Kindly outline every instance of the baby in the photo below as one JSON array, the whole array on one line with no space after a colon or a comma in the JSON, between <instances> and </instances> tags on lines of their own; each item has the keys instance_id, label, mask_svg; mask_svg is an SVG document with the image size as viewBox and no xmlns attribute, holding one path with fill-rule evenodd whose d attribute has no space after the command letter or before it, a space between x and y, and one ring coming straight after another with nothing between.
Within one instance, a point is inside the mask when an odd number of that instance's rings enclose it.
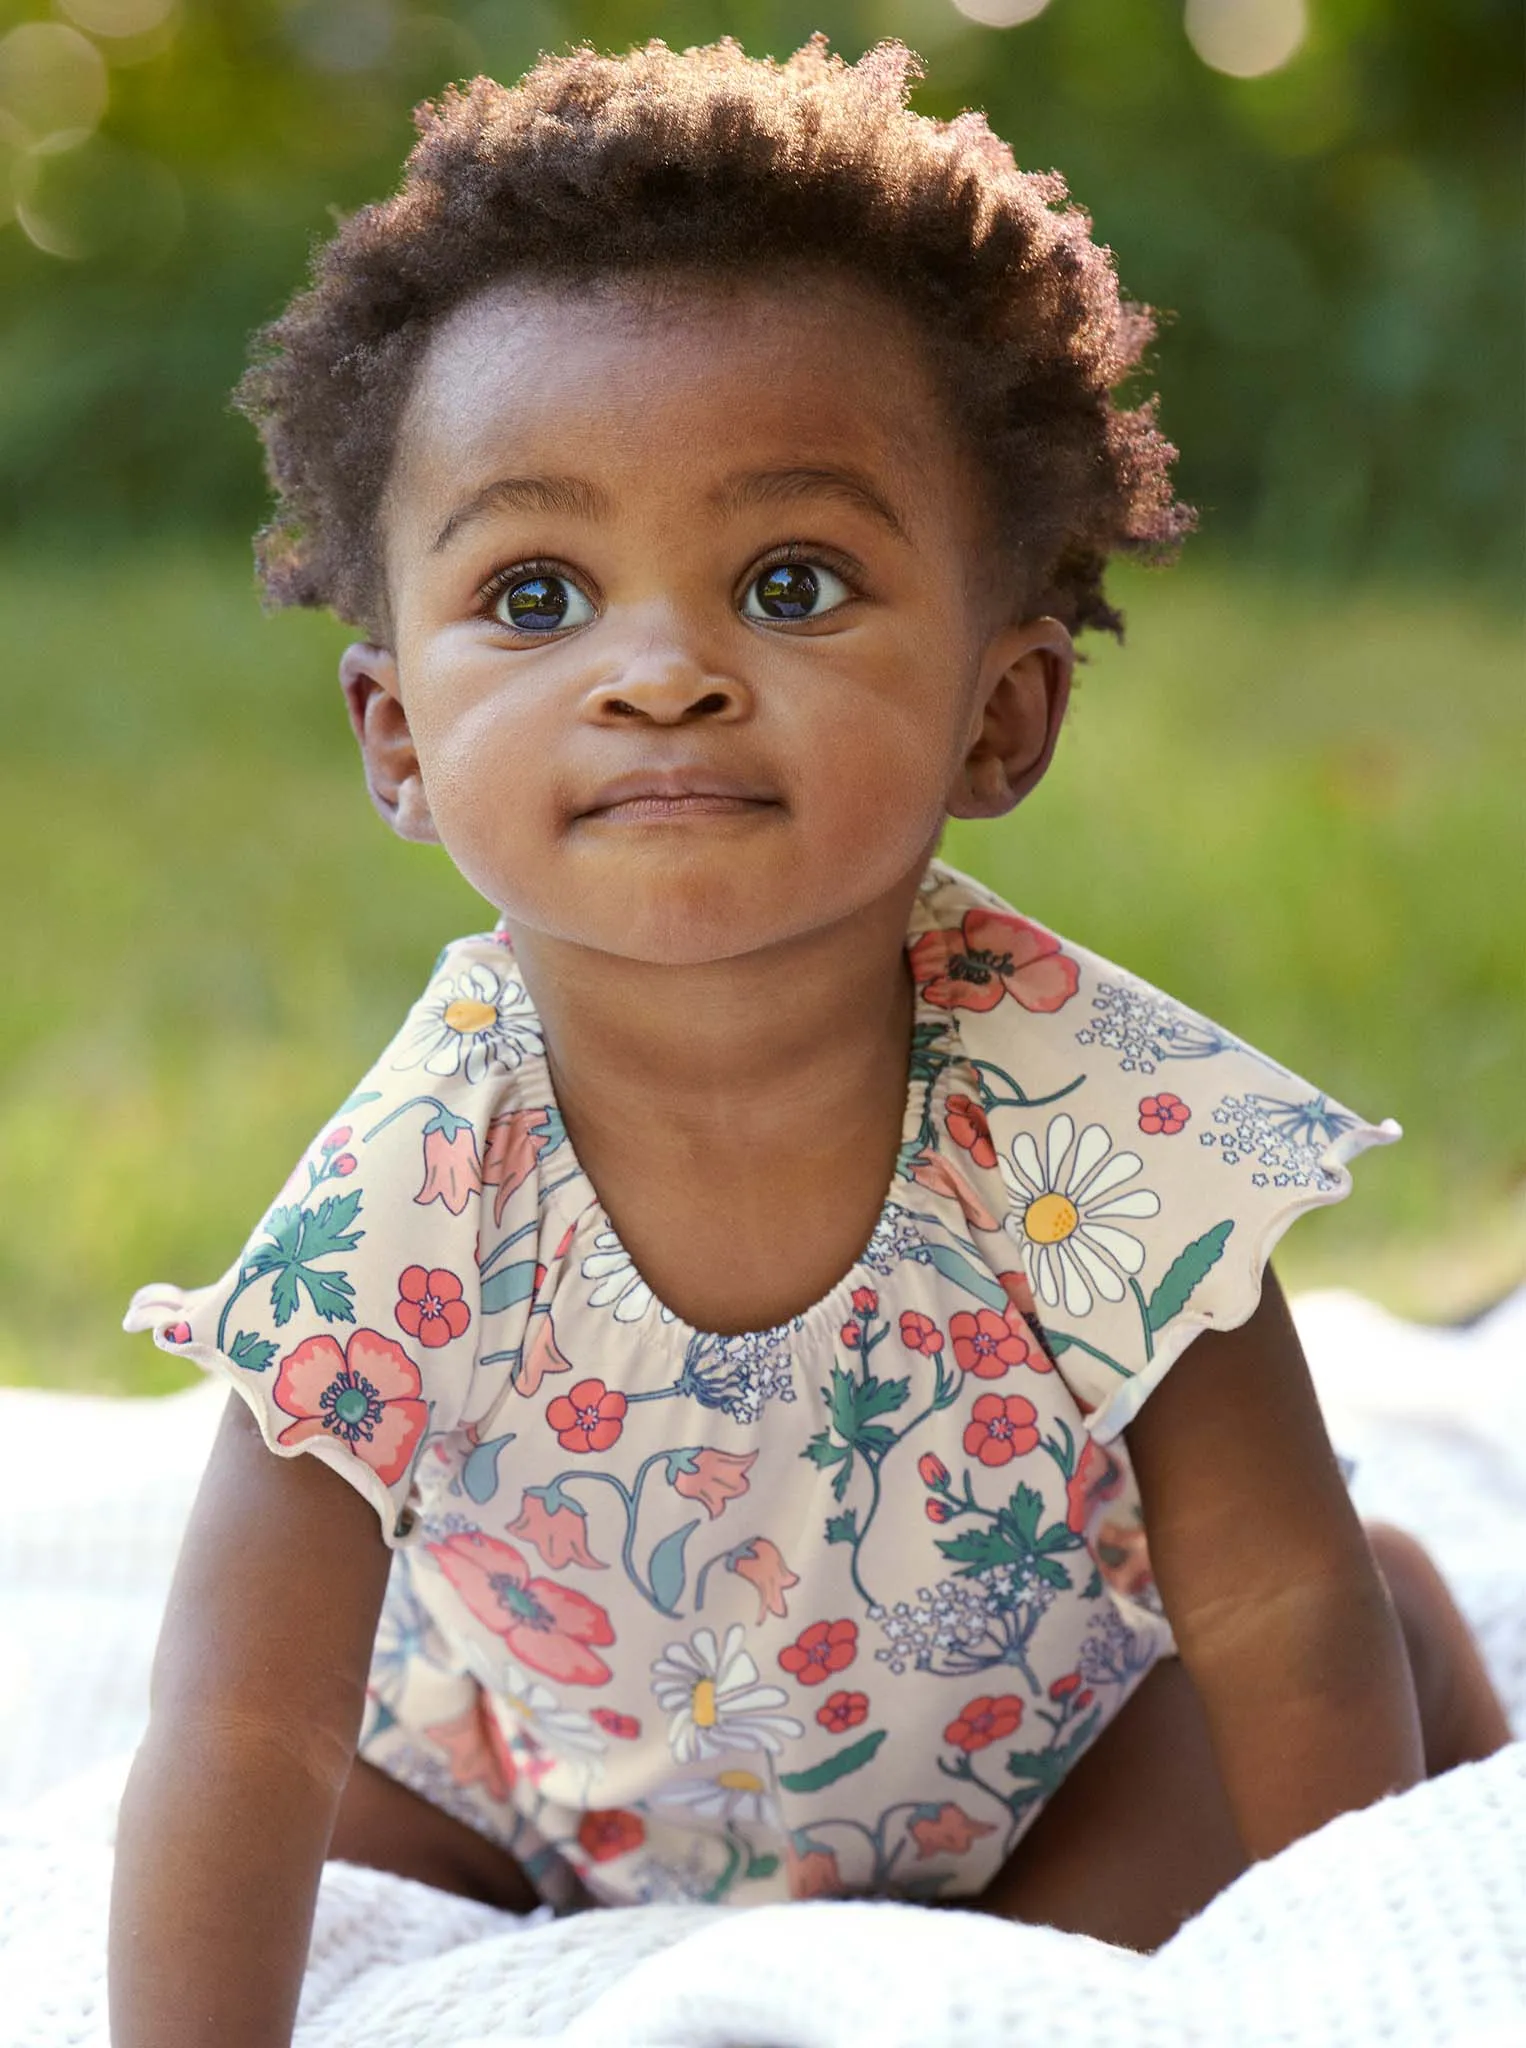
<instances>
[{"instance_id":1,"label":"baby","mask_svg":"<svg viewBox=\"0 0 1526 2048\"><path fill-rule=\"evenodd\" d=\"M1506 1724L1457 1612L1422 1552L1355 1519L1267 1256L1295 1215L1346 1195L1350 1157L1393 1136L1136 977L1041 927L934 857L945 819L1005 816L1044 776L1066 712L1076 632L1120 626L1103 588L1109 556L1164 554L1189 527L1151 411L1113 402L1151 334L1056 177L1023 174L978 114L942 125L906 110L913 60L890 45L847 67L816 41L779 66L722 46L546 59L514 90L481 78L427 111L400 193L349 220L262 344L241 399L263 434L279 506L259 553L273 601L330 607L363 631L340 670L374 805L405 839L440 842L500 921L448 946L402 1030L326 1126L224 1279L200 1292L145 1288L128 1318L233 1388L183 1550L120 1829L111 1957L116 2048L287 2043L324 1857L368 1863L508 1907L879 1894L984 1910L1153 1946L1245 1866L1327 1820L1503 1742Z\"/></svg>"}]
</instances>

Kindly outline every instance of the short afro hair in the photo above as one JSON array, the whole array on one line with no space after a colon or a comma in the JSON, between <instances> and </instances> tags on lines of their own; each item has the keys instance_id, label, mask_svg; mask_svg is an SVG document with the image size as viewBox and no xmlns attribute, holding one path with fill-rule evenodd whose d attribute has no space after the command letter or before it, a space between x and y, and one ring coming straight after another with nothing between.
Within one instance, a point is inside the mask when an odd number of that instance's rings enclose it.
<instances>
[{"instance_id":1,"label":"short afro hair","mask_svg":"<svg viewBox=\"0 0 1526 2048\"><path fill-rule=\"evenodd\" d=\"M910 112L906 99L921 67L902 45L886 42L849 65L816 37L785 62L749 59L733 40L676 53L659 41L614 58L584 48L542 60L513 89L481 76L417 110L418 137L396 196L357 211L315 255L310 285L260 334L234 402L260 430L277 509L256 544L268 601L327 608L381 639L389 630L377 519L401 417L421 356L441 318L486 286L511 278L563 284L649 273L756 276L759 248L832 268L903 305L922 332L951 417L988 484L995 543L1019 575L1024 609L1054 614L1072 629L1122 627L1102 588L1105 563L1115 551L1162 559L1193 523L1168 480L1175 451L1156 429L1153 401L1126 410L1112 400L1155 332L1149 312L1122 299L1111 261L1057 174L1024 173L978 112L944 123Z\"/></svg>"}]
</instances>

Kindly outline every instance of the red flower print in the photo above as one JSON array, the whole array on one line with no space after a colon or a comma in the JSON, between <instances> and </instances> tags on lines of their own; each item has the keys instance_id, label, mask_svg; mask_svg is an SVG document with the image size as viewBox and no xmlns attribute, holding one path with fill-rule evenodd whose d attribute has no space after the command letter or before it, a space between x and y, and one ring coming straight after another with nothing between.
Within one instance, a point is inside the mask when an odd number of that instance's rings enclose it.
<instances>
[{"instance_id":1,"label":"red flower print","mask_svg":"<svg viewBox=\"0 0 1526 2048\"><path fill-rule=\"evenodd\" d=\"M669 1473L674 1490L683 1497L701 1500L712 1520L721 1514L728 1500L738 1497L748 1490L747 1472L759 1456L757 1452L741 1455L705 1447L669 1454Z\"/></svg>"},{"instance_id":2,"label":"red flower print","mask_svg":"<svg viewBox=\"0 0 1526 2048\"><path fill-rule=\"evenodd\" d=\"M931 1488L940 1489L948 1486L950 1475L948 1469L941 1459L931 1452L922 1453L918 1461L918 1472L924 1483Z\"/></svg>"},{"instance_id":3,"label":"red flower print","mask_svg":"<svg viewBox=\"0 0 1526 2048\"><path fill-rule=\"evenodd\" d=\"M533 1170L535 1162L553 1134L550 1112L544 1108L530 1108L495 1118L488 1125L481 1169L482 1184L496 1188L493 1209L494 1225L500 1225L507 1203Z\"/></svg>"},{"instance_id":4,"label":"red flower print","mask_svg":"<svg viewBox=\"0 0 1526 2048\"><path fill-rule=\"evenodd\" d=\"M857 1350L861 1342L861 1332L857 1323L853 1321L847 1321L840 1327L840 1340L848 1348Z\"/></svg>"},{"instance_id":5,"label":"red flower print","mask_svg":"<svg viewBox=\"0 0 1526 2048\"><path fill-rule=\"evenodd\" d=\"M975 1312L959 1311L950 1320L950 1331L955 1359L961 1369L983 1379L1002 1377L1010 1369L1027 1362L1032 1348L1026 1328L1019 1313L1010 1307L1003 1315L984 1307Z\"/></svg>"},{"instance_id":6,"label":"red flower print","mask_svg":"<svg viewBox=\"0 0 1526 2048\"><path fill-rule=\"evenodd\" d=\"M1009 995L1030 1012L1053 1013L1075 994L1079 978L1078 964L1060 950L1060 941L1045 929L1015 914L977 907L967 912L960 927L924 933L909 950L911 971L927 1002L948 1009L990 1010Z\"/></svg>"},{"instance_id":7,"label":"red flower print","mask_svg":"<svg viewBox=\"0 0 1526 2048\"><path fill-rule=\"evenodd\" d=\"M164 1326L161 1334L164 1340L171 1343L182 1344L191 1341L193 1333L190 1324L185 1321L177 1321Z\"/></svg>"},{"instance_id":8,"label":"red flower print","mask_svg":"<svg viewBox=\"0 0 1526 2048\"><path fill-rule=\"evenodd\" d=\"M914 1156L910 1164L910 1177L916 1184L955 1200L968 1224L974 1229L991 1230L998 1228L998 1221L976 1192L948 1160L939 1155L923 1150Z\"/></svg>"},{"instance_id":9,"label":"red flower print","mask_svg":"<svg viewBox=\"0 0 1526 2048\"><path fill-rule=\"evenodd\" d=\"M529 1668L567 1684L600 1685L610 1679L610 1669L592 1646L607 1646L616 1640L607 1612L582 1594L546 1578L532 1577L523 1554L511 1545L477 1532L462 1532L427 1548L475 1620L503 1640L511 1655Z\"/></svg>"},{"instance_id":10,"label":"red flower print","mask_svg":"<svg viewBox=\"0 0 1526 2048\"><path fill-rule=\"evenodd\" d=\"M770 1539L758 1535L730 1556L729 1569L753 1585L759 1596L758 1624L770 1614L783 1618L788 1615L784 1594L799 1583L799 1577L791 1571L777 1548Z\"/></svg>"},{"instance_id":11,"label":"red flower print","mask_svg":"<svg viewBox=\"0 0 1526 2048\"><path fill-rule=\"evenodd\" d=\"M989 1696L981 1695L967 1702L956 1717L943 1731L945 1741L967 1753L979 1751L1013 1733L1022 1722L1024 1702L1016 1695Z\"/></svg>"},{"instance_id":12,"label":"red flower print","mask_svg":"<svg viewBox=\"0 0 1526 2048\"><path fill-rule=\"evenodd\" d=\"M873 1314L878 1310L879 1299L876 1291L866 1287L860 1287L853 1290L851 1301L854 1309L860 1316Z\"/></svg>"},{"instance_id":13,"label":"red flower print","mask_svg":"<svg viewBox=\"0 0 1526 2048\"><path fill-rule=\"evenodd\" d=\"M1085 1441L1075 1470L1067 1483L1067 1526L1074 1533L1084 1533L1098 1505L1117 1496L1125 1483L1122 1463L1109 1451L1088 1437Z\"/></svg>"},{"instance_id":14,"label":"red flower print","mask_svg":"<svg viewBox=\"0 0 1526 2048\"><path fill-rule=\"evenodd\" d=\"M1048 1688L1050 1699L1059 1700L1064 1699L1079 1689L1081 1685L1080 1672L1072 1671L1054 1680Z\"/></svg>"},{"instance_id":15,"label":"red flower print","mask_svg":"<svg viewBox=\"0 0 1526 2048\"><path fill-rule=\"evenodd\" d=\"M630 1811L615 1809L584 1813L577 1830L578 1843L594 1863L607 1862L627 1854L641 1846L646 1837L645 1823L640 1816Z\"/></svg>"},{"instance_id":16,"label":"red flower print","mask_svg":"<svg viewBox=\"0 0 1526 2048\"><path fill-rule=\"evenodd\" d=\"M463 1334L471 1322L471 1312L463 1299L460 1279L448 1269L427 1269L412 1264L398 1276L399 1299L394 1312L398 1325L428 1348L438 1348Z\"/></svg>"},{"instance_id":17,"label":"red flower print","mask_svg":"<svg viewBox=\"0 0 1526 2048\"><path fill-rule=\"evenodd\" d=\"M563 1448L579 1453L607 1450L614 1444L622 1433L627 1404L624 1394L607 1388L602 1380L590 1377L574 1385L568 1394L556 1396L547 1406L546 1417Z\"/></svg>"},{"instance_id":18,"label":"red flower print","mask_svg":"<svg viewBox=\"0 0 1526 2048\"><path fill-rule=\"evenodd\" d=\"M1078 1712L1082 1711L1091 1704L1094 1698L1094 1692L1089 1688L1082 1691L1077 1697L1075 1703L1075 1710Z\"/></svg>"},{"instance_id":19,"label":"red flower print","mask_svg":"<svg viewBox=\"0 0 1526 2048\"><path fill-rule=\"evenodd\" d=\"M899 1323L901 1342L910 1350L929 1356L933 1356L942 1351L944 1340L943 1335L933 1320L920 1312L906 1310L901 1313Z\"/></svg>"},{"instance_id":20,"label":"red flower print","mask_svg":"<svg viewBox=\"0 0 1526 2048\"><path fill-rule=\"evenodd\" d=\"M1037 1306L1030 1282L1021 1270L1005 1270L997 1275L997 1279L1013 1308L1023 1317L1037 1319Z\"/></svg>"},{"instance_id":21,"label":"red flower print","mask_svg":"<svg viewBox=\"0 0 1526 2048\"><path fill-rule=\"evenodd\" d=\"M923 1505L927 1519L937 1524L944 1524L953 1518L954 1510L950 1504L944 1500L936 1497L929 1497Z\"/></svg>"},{"instance_id":22,"label":"red flower print","mask_svg":"<svg viewBox=\"0 0 1526 2048\"><path fill-rule=\"evenodd\" d=\"M591 1719L607 1734L613 1738L624 1740L633 1740L641 1734L641 1723L637 1717L606 1707L597 1707L592 1710Z\"/></svg>"},{"instance_id":23,"label":"red flower print","mask_svg":"<svg viewBox=\"0 0 1526 2048\"><path fill-rule=\"evenodd\" d=\"M1032 1426L1037 1412L1032 1403L1023 1397L986 1394L977 1398L963 1436L963 1449L986 1466L1001 1466L1035 1448L1039 1441L1039 1432Z\"/></svg>"},{"instance_id":24,"label":"red flower print","mask_svg":"<svg viewBox=\"0 0 1526 2048\"><path fill-rule=\"evenodd\" d=\"M452 1117L449 1127L437 1118L424 1128L423 1140L424 1179L414 1203L425 1206L439 1199L453 1216L462 1214L471 1195L480 1192L481 1180L475 1136L471 1125Z\"/></svg>"},{"instance_id":25,"label":"red flower print","mask_svg":"<svg viewBox=\"0 0 1526 2048\"><path fill-rule=\"evenodd\" d=\"M963 1149L969 1152L975 1165L987 1168L994 1167L998 1161L984 1108L972 1098L962 1093L948 1096L945 1111L945 1124L950 1137Z\"/></svg>"},{"instance_id":26,"label":"red flower print","mask_svg":"<svg viewBox=\"0 0 1526 2048\"><path fill-rule=\"evenodd\" d=\"M492 1798L505 1800L516 1779L517 1769L501 1728L486 1701L486 1695L478 1688L473 1704L454 1719L424 1727L424 1734L444 1752L453 1783L464 1788L481 1783Z\"/></svg>"},{"instance_id":27,"label":"red flower print","mask_svg":"<svg viewBox=\"0 0 1526 2048\"><path fill-rule=\"evenodd\" d=\"M322 1141L321 1149L326 1152L338 1151L348 1144L352 1136L352 1126L341 1124L329 1132Z\"/></svg>"},{"instance_id":28,"label":"red flower print","mask_svg":"<svg viewBox=\"0 0 1526 2048\"><path fill-rule=\"evenodd\" d=\"M331 1159L329 1169L332 1174L339 1177L347 1177L356 1170L357 1161L353 1154L344 1151Z\"/></svg>"},{"instance_id":29,"label":"red flower print","mask_svg":"<svg viewBox=\"0 0 1526 2048\"><path fill-rule=\"evenodd\" d=\"M1139 1126L1142 1131L1152 1134L1175 1135L1184 1128L1192 1113L1189 1107L1175 1093L1164 1092L1143 1098L1139 1104Z\"/></svg>"},{"instance_id":30,"label":"red flower print","mask_svg":"<svg viewBox=\"0 0 1526 2048\"><path fill-rule=\"evenodd\" d=\"M803 1899L839 1896L841 1888L841 1878L835 1853L827 1848L814 1844L804 1851L798 1851L791 1842L786 1848L786 1867L792 1899Z\"/></svg>"},{"instance_id":31,"label":"red flower print","mask_svg":"<svg viewBox=\"0 0 1526 2048\"><path fill-rule=\"evenodd\" d=\"M946 1803L935 1808L930 1804L921 1807L911 1822L909 1830L918 1847L918 1861L940 1854L964 1854L977 1839L995 1832L993 1825L974 1820L955 1803Z\"/></svg>"},{"instance_id":32,"label":"red flower print","mask_svg":"<svg viewBox=\"0 0 1526 2048\"><path fill-rule=\"evenodd\" d=\"M1094 1553L1098 1567L1105 1581L1116 1590L1135 1598L1154 1586L1154 1578L1143 1526L1105 1520L1095 1534Z\"/></svg>"},{"instance_id":33,"label":"red flower print","mask_svg":"<svg viewBox=\"0 0 1526 2048\"><path fill-rule=\"evenodd\" d=\"M607 1567L590 1552L587 1537L587 1517L582 1509L558 1491L556 1507L549 1507L550 1490L529 1486L523 1494L520 1514L506 1533L520 1538L536 1550L545 1564L553 1570L561 1570L570 1562L593 1570Z\"/></svg>"},{"instance_id":34,"label":"red flower print","mask_svg":"<svg viewBox=\"0 0 1526 2048\"><path fill-rule=\"evenodd\" d=\"M782 1668L804 1685L815 1685L851 1664L856 1656L858 1631L856 1623L849 1619L819 1621L808 1626L793 1643L780 1652L778 1660Z\"/></svg>"},{"instance_id":35,"label":"red flower print","mask_svg":"<svg viewBox=\"0 0 1526 2048\"><path fill-rule=\"evenodd\" d=\"M343 1352L332 1335L309 1336L282 1360L271 1395L276 1406L296 1418L276 1439L284 1447L326 1435L343 1444L390 1486L404 1475L427 1420L418 1367L399 1344L374 1329L356 1329Z\"/></svg>"},{"instance_id":36,"label":"red flower print","mask_svg":"<svg viewBox=\"0 0 1526 2048\"><path fill-rule=\"evenodd\" d=\"M526 1398L533 1397L546 1374L567 1372L572 1364L558 1349L550 1308L538 1302L530 1311L529 1324L519 1362L512 1375L515 1392ZM545 1275L545 1267L537 1264L535 1279L537 1295Z\"/></svg>"},{"instance_id":37,"label":"red flower print","mask_svg":"<svg viewBox=\"0 0 1526 2048\"><path fill-rule=\"evenodd\" d=\"M817 1712L815 1717L818 1723L832 1734L839 1735L861 1724L867 1716L869 1708L868 1697L865 1693L839 1690L830 1695Z\"/></svg>"}]
</instances>

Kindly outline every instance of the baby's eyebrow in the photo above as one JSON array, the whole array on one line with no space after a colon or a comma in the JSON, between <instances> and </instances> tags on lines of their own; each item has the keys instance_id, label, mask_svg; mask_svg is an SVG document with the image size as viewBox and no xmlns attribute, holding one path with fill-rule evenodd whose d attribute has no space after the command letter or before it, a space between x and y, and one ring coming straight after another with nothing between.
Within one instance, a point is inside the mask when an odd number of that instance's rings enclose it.
<instances>
[{"instance_id":1,"label":"baby's eyebrow","mask_svg":"<svg viewBox=\"0 0 1526 2048\"><path fill-rule=\"evenodd\" d=\"M792 466L738 473L725 480L712 495L712 502L721 512L732 512L749 505L785 503L811 497L834 497L872 515L901 540L908 538L900 518L866 475L849 466L827 465L819 466Z\"/></svg>"},{"instance_id":2,"label":"baby's eyebrow","mask_svg":"<svg viewBox=\"0 0 1526 2048\"><path fill-rule=\"evenodd\" d=\"M492 510L537 511L594 520L609 516L611 505L608 495L589 481L573 476L522 476L497 479L485 485L451 512L433 543L432 552L440 552L465 527Z\"/></svg>"}]
</instances>

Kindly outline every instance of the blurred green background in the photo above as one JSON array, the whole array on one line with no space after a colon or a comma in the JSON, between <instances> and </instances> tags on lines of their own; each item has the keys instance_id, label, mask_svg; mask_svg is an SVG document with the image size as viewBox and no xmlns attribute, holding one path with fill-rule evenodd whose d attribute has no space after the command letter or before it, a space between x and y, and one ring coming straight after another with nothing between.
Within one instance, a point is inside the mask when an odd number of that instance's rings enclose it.
<instances>
[{"instance_id":1,"label":"blurred green background","mask_svg":"<svg viewBox=\"0 0 1526 2048\"><path fill-rule=\"evenodd\" d=\"M1293 1285L1348 1281L1417 1316L1466 1314L1526 1271L1521 544L1523 442L1519 11L1511 0L820 0L811 4L334 0L3 0L0 9L0 852L7 969L0 1002L0 1380L143 1389L171 1384L177 1367L115 1332L124 1296L144 1278L208 1279L223 1268L313 1128L390 1031L445 936L481 923L482 907L442 860L390 841L365 804L332 674L342 635L328 620L260 615L246 545L265 503L252 435L225 410L250 328L278 310L334 216L395 183L415 100L481 68L511 78L544 47L737 36L751 52L783 54L819 26L847 56L898 34L928 59L924 112L984 106L1026 166L1062 168L1137 297L1168 311L1150 371L1203 529L1176 570L1119 576L1130 644L1095 651L1053 776L1011 822L950 835L948 851L1037 916L1182 994L1368 1114L1400 1117L1406 1143L1360 1162L1354 1200L1299 1224L1279 1261Z\"/></svg>"}]
</instances>

